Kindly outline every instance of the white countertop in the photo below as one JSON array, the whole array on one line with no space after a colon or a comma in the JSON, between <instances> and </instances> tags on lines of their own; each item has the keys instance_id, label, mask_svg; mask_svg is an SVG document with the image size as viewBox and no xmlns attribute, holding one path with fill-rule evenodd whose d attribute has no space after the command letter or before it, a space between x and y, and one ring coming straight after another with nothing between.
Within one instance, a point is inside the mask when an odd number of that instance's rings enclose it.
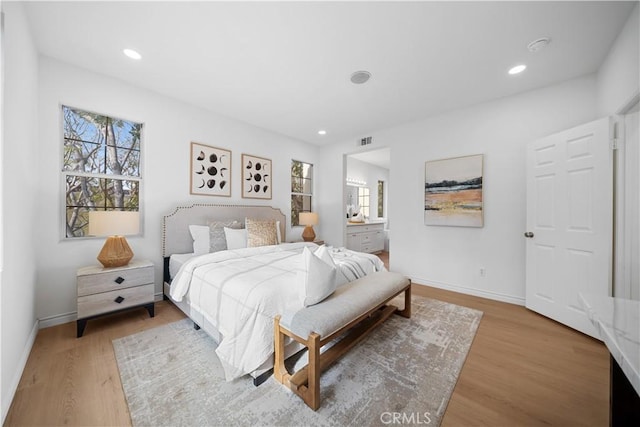
<instances>
[{"instance_id":1,"label":"white countertop","mask_svg":"<svg viewBox=\"0 0 640 427\"><path fill-rule=\"evenodd\" d=\"M363 226L370 225L385 224L385 221L377 221L373 220L375 221L356 222L351 222L347 221L347 226Z\"/></svg>"},{"instance_id":2,"label":"white countertop","mask_svg":"<svg viewBox=\"0 0 640 427\"><path fill-rule=\"evenodd\" d=\"M640 396L640 301L600 296L580 293L580 300L584 307L588 317L596 328L600 336L611 354L623 371L636 391Z\"/></svg>"}]
</instances>

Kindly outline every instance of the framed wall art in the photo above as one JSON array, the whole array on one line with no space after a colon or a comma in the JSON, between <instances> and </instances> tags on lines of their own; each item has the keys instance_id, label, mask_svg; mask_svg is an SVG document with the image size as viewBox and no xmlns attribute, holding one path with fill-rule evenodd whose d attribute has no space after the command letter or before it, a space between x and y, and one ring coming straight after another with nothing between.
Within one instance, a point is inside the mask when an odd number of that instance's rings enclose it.
<instances>
[{"instance_id":1,"label":"framed wall art","mask_svg":"<svg viewBox=\"0 0 640 427\"><path fill-rule=\"evenodd\" d=\"M425 200L424 217L425 225L483 227L483 154L425 162Z\"/></svg>"},{"instance_id":2,"label":"framed wall art","mask_svg":"<svg viewBox=\"0 0 640 427\"><path fill-rule=\"evenodd\" d=\"M192 142L191 149L190 193L196 195L205 195L231 197L231 151L220 148Z\"/></svg>"},{"instance_id":3,"label":"framed wall art","mask_svg":"<svg viewBox=\"0 0 640 427\"><path fill-rule=\"evenodd\" d=\"M272 199L272 164L271 160L246 154L242 154L242 198L267 199Z\"/></svg>"}]
</instances>

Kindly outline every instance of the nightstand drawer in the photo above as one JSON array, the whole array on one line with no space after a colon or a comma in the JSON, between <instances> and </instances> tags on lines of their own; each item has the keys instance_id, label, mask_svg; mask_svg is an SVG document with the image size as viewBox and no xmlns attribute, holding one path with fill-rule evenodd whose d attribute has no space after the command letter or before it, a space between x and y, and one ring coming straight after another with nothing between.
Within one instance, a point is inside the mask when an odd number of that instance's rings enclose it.
<instances>
[{"instance_id":1,"label":"nightstand drawer","mask_svg":"<svg viewBox=\"0 0 640 427\"><path fill-rule=\"evenodd\" d=\"M108 271L108 269L101 273L84 275L78 275L77 280L77 295L82 296L139 286L149 284L154 282L154 270L152 265L147 267L131 269L123 269L115 271Z\"/></svg>"},{"instance_id":2,"label":"nightstand drawer","mask_svg":"<svg viewBox=\"0 0 640 427\"><path fill-rule=\"evenodd\" d=\"M154 300L154 283L130 288L122 289L90 295L78 297L77 307L78 317L80 319L104 313L111 312L130 307L152 303ZM119 297L123 298L120 303L114 301Z\"/></svg>"}]
</instances>

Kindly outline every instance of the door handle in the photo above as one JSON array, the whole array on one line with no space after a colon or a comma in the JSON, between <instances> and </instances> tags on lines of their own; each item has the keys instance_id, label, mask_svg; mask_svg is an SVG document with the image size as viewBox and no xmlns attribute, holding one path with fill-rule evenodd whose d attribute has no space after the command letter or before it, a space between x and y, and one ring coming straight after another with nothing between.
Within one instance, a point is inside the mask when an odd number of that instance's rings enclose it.
<instances>
[{"instance_id":1,"label":"door handle","mask_svg":"<svg viewBox=\"0 0 640 427\"><path fill-rule=\"evenodd\" d=\"M534 237L534 233L532 232L525 232L524 235L526 238L532 238Z\"/></svg>"}]
</instances>

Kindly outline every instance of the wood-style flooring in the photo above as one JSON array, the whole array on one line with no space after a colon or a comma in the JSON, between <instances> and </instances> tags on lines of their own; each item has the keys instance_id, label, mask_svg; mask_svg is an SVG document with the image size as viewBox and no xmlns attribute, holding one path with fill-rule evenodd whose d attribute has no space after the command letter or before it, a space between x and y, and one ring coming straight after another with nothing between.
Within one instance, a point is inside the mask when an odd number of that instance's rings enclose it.
<instances>
[{"instance_id":1,"label":"wood-style flooring","mask_svg":"<svg viewBox=\"0 0 640 427\"><path fill-rule=\"evenodd\" d=\"M413 293L481 310L485 313L443 419L442 426L608 426L609 361L608 352L602 343L519 306L418 285L414 285ZM5 422L5 426L62 425L88 426L93 425L127 426L131 423L119 376L111 340L184 318L182 312L170 303L164 301L156 303L156 318L149 318L145 308L89 321L84 336L77 340L75 322L40 330Z\"/></svg>"}]
</instances>

